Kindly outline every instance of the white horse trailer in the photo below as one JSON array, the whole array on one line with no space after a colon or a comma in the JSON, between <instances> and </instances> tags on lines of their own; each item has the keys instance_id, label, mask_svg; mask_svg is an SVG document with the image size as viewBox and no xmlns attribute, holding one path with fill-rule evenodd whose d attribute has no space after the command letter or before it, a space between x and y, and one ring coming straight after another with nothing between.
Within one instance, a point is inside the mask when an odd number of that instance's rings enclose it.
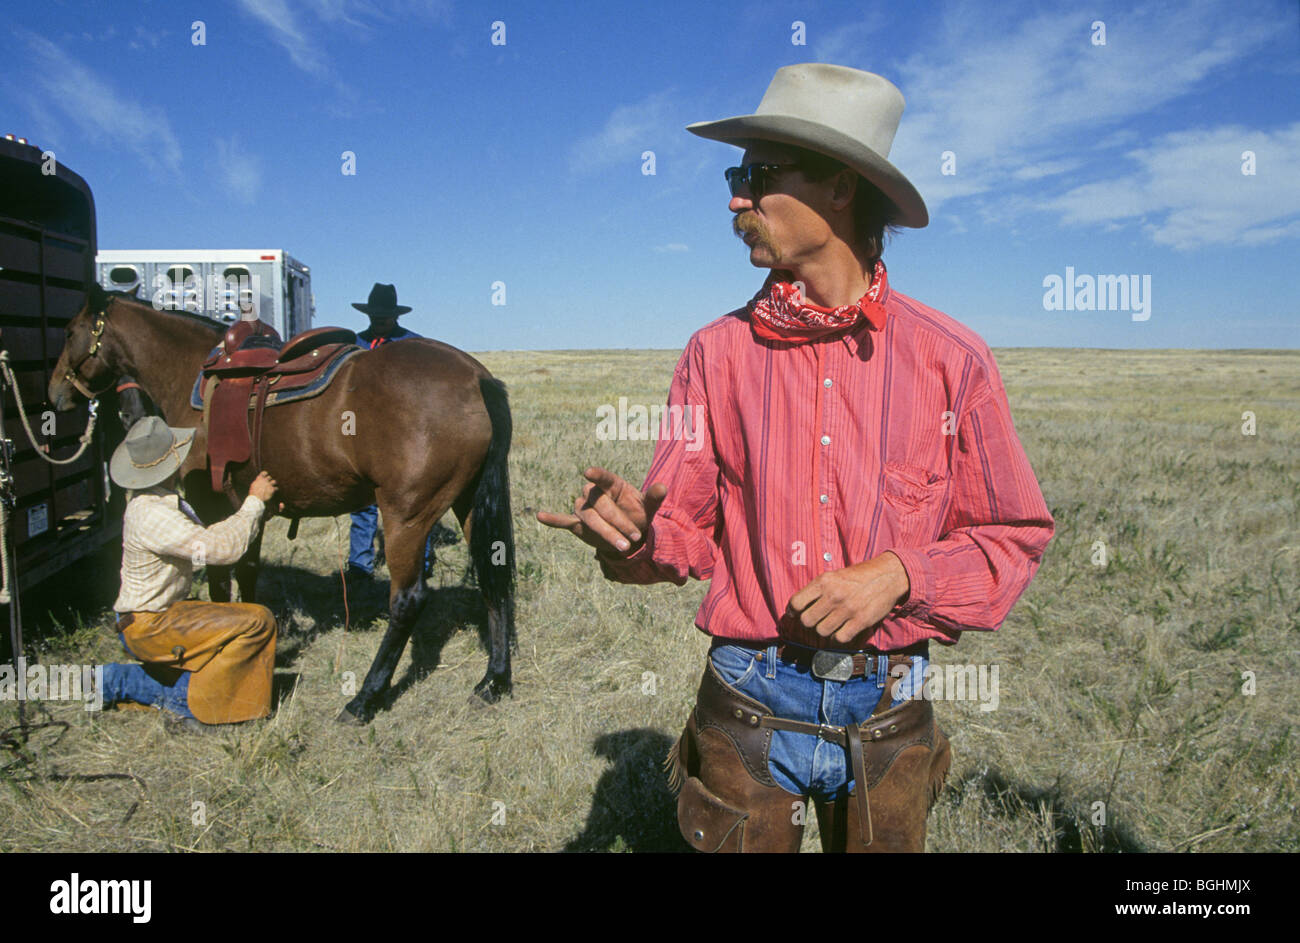
<instances>
[{"instance_id":1,"label":"white horse trailer","mask_svg":"<svg viewBox=\"0 0 1300 943\"><path fill-rule=\"evenodd\" d=\"M272 326L284 340L311 327L314 314L310 269L282 250L115 250L97 252L97 279L104 289L131 292L160 309L183 310L231 323L239 318L242 306L250 306L257 317Z\"/></svg>"}]
</instances>

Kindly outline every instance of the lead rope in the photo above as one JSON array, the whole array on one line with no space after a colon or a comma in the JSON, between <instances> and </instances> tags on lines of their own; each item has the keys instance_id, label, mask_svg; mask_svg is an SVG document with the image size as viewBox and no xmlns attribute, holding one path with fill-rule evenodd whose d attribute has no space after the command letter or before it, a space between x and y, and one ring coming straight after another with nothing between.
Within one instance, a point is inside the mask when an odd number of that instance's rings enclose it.
<instances>
[{"instance_id":1,"label":"lead rope","mask_svg":"<svg viewBox=\"0 0 1300 943\"><path fill-rule=\"evenodd\" d=\"M69 465L79 460L92 441L97 420L98 400L89 400L89 422L75 454L65 459L55 459L44 450L49 446L38 441L29 421L18 382L11 368L9 350L0 350L0 375L12 391L21 423L37 455L48 463L55 465ZM0 605L10 604L16 595L12 590L8 538L12 478L9 471L9 455L6 447L4 458L3 488L3 510L0 514ZM16 603L11 607L11 622L13 622ZM18 658L19 652L15 647L14 658ZM4 438L0 429L0 439Z\"/></svg>"},{"instance_id":2,"label":"lead rope","mask_svg":"<svg viewBox=\"0 0 1300 943\"><path fill-rule=\"evenodd\" d=\"M97 419L98 399L89 400L89 420L86 430L80 438L80 445L75 454L66 459L55 459L46 453L48 445L38 442L29 421L18 383L9 364L9 350L0 350L0 373L13 392L20 420L25 431L38 456L52 465L67 465L78 461L84 453L92 440Z\"/></svg>"}]
</instances>

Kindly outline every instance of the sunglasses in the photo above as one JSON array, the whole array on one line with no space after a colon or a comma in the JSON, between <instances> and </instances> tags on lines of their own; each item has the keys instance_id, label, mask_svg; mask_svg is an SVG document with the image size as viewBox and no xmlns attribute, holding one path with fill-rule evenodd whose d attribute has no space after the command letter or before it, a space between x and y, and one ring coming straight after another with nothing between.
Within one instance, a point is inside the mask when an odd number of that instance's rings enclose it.
<instances>
[{"instance_id":1,"label":"sunglasses","mask_svg":"<svg viewBox=\"0 0 1300 943\"><path fill-rule=\"evenodd\" d=\"M743 184L755 201L761 199L767 192L771 177L782 171L798 169L798 163L780 164L751 163L743 166L727 168L724 173L732 197L737 197Z\"/></svg>"}]
</instances>

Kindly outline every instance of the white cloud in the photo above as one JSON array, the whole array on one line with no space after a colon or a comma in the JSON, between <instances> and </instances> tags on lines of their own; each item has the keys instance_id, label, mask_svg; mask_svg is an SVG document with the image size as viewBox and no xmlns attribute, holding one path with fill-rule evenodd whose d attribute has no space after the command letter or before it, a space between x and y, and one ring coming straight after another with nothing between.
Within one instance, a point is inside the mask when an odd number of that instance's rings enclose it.
<instances>
[{"instance_id":1,"label":"white cloud","mask_svg":"<svg viewBox=\"0 0 1300 943\"><path fill-rule=\"evenodd\" d=\"M873 59L877 54L878 44L886 26L884 14L878 9L860 13L859 19L834 29L824 31L816 20L806 22L809 47L816 61L873 71Z\"/></svg>"},{"instance_id":2,"label":"white cloud","mask_svg":"<svg viewBox=\"0 0 1300 943\"><path fill-rule=\"evenodd\" d=\"M144 50L146 46L151 49L157 49L165 37L169 35L169 31L162 29L150 29L137 24L134 29L134 38L129 41L128 46L131 50L139 51Z\"/></svg>"},{"instance_id":3,"label":"white cloud","mask_svg":"<svg viewBox=\"0 0 1300 943\"><path fill-rule=\"evenodd\" d=\"M322 76L327 72L325 54L303 30L303 14L292 11L287 0L238 0L241 7L268 28L269 37L285 49L296 66L311 75Z\"/></svg>"},{"instance_id":4,"label":"white cloud","mask_svg":"<svg viewBox=\"0 0 1300 943\"><path fill-rule=\"evenodd\" d=\"M255 157L244 150L237 139L217 139L215 156L222 186L240 202L244 204L252 204L260 192L262 177L261 162Z\"/></svg>"},{"instance_id":5,"label":"white cloud","mask_svg":"<svg viewBox=\"0 0 1300 943\"><path fill-rule=\"evenodd\" d=\"M1060 213L1066 223L1093 224L1130 220L1140 221L1155 243L1183 250L1221 243L1261 244L1296 235L1300 228L1300 128L1299 122L1273 132L1261 132L1238 126L1170 133L1126 155L1139 168L1130 175L1081 185L1043 203L1044 208ZM1243 174L1243 152L1255 154L1255 174Z\"/></svg>"},{"instance_id":6,"label":"white cloud","mask_svg":"<svg viewBox=\"0 0 1300 943\"><path fill-rule=\"evenodd\" d=\"M122 148L134 153L147 167L180 176L182 157L180 144L163 110L146 106L131 100L47 39L23 30L14 30L26 43L32 55L34 66L30 72L31 89L35 90L48 110L61 112L84 134L106 149Z\"/></svg>"},{"instance_id":7,"label":"white cloud","mask_svg":"<svg viewBox=\"0 0 1300 943\"><path fill-rule=\"evenodd\" d=\"M1012 175L1015 179L1027 181L1037 180L1075 170L1082 166L1084 162L1080 160L1070 160L1047 160L1034 164L1028 164L1013 171Z\"/></svg>"},{"instance_id":8,"label":"white cloud","mask_svg":"<svg viewBox=\"0 0 1300 943\"><path fill-rule=\"evenodd\" d=\"M642 153L647 150L656 151L656 161L669 151L676 152L681 147L682 128L686 122L677 121L669 92L658 92L635 104L617 106L600 130L574 144L570 150L570 167L576 172L593 172L624 163L634 167L639 165Z\"/></svg>"},{"instance_id":9,"label":"white cloud","mask_svg":"<svg viewBox=\"0 0 1300 943\"><path fill-rule=\"evenodd\" d=\"M387 25L408 23L415 20L438 21L446 25L450 23L451 7L449 0L393 0L382 4L368 0L289 0L239 0L239 5L267 28L268 37L287 51L293 64L309 74L322 79L329 74L329 61L318 37L313 35L311 28L316 20L327 27L346 30L351 39L367 37L376 22Z\"/></svg>"},{"instance_id":10,"label":"white cloud","mask_svg":"<svg viewBox=\"0 0 1300 943\"><path fill-rule=\"evenodd\" d=\"M1161 132L1168 129L1164 106L1205 87L1216 75L1245 61L1277 33L1267 8L1250 11L1222 2L1187 8L1145 5L1107 19L1107 46L1091 45L1092 11L990 18L985 11L954 4L923 50L909 57L894 77L909 101L890 158L916 185L933 213L946 203L967 200L981 215L1007 217L1011 205L1030 211L1053 207L1077 223L1086 214L1081 207L1094 192L1075 187L1073 198L1057 204L1043 194L1056 195L1082 177L1112 172L1121 148L1131 148L1150 137L1145 126L1162 119ZM1149 172L1106 184L1108 220L1150 212ZM1184 227L1195 214L1196 199L1188 187L1186 199L1165 207L1168 216L1152 234L1158 240L1186 246L1193 241ZM941 174L941 154L950 150L956 155L957 175ZM1201 205L1213 206L1215 199L1202 185Z\"/></svg>"},{"instance_id":11,"label":"white cloud","mask_svg":"<svg viewBox=\"0 0 1300 943\"><path fill-rule=\"evenodd\" d=\"M434 20L450 23L452 3L448 0L386 0L382 4L365 0L302 0L304 6L309 7L322 22L332 24L342 22L354 27L368 28L367 19L385 22L397 22L413 19Z\"/></svg>"},{"instance_id":12,"label":"white cloud","mask_svg":"<svg viewBox=\"0 0 1300 943\"><path fill-rule=\"evenodd\" d=\"M670 243L652 247L654 252L659 253L683 253L689 251L689 245L682 243Z\"/></svg>"}]
</instances>

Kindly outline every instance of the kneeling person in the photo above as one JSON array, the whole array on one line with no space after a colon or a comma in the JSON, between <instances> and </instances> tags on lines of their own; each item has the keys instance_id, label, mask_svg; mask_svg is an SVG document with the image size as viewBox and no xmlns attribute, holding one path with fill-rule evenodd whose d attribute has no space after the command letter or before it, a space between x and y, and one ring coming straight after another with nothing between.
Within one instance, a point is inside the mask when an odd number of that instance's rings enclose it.
<instances>
[{"instance_id":1,"label":"kneeling person","mask_svg":"<svg viewBox=\"0 0 1300 943\"><path fill-rule=\"evenodd\" d=\"M265 471L258 475L240 509L227 519L206 529L176 491L179 470L193 442L194 429L171 429L159 417L149 417L135 424L113 456L109 467L112 480L129 492L123 531L122 589L114 606L121 643L128 654L142 663L104 665L103 702L131 701L166 709L192 723L215 724L234 723L269 716L276 626L272 613L261 604L213 603L189 599L195 564L231 565L243 555L256 535L277 484Z\"/></svg>"}]
</instances>

